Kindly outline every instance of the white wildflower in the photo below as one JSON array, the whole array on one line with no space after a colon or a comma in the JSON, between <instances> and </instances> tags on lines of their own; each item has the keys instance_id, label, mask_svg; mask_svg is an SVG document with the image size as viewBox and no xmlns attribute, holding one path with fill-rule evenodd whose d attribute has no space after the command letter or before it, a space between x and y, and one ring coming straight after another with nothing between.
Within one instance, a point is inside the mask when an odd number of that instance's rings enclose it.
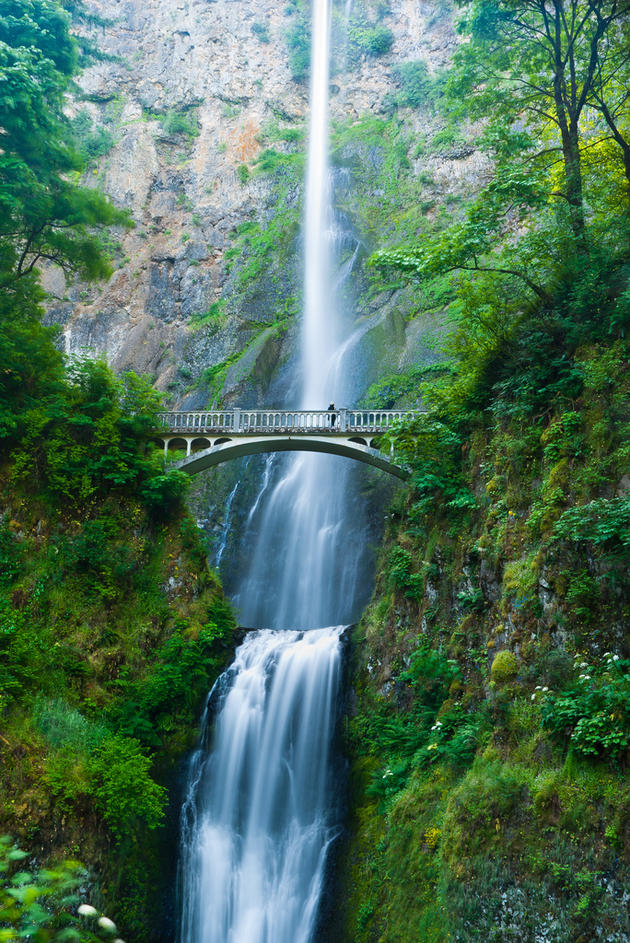
<instances>
[{"instance_id":1,"label":"white wildflower","mask_svg":"<svg viewBox=\"0 0 630 943\"><path fill-rule=\"evenodd\" d=\"M98 921L99 926L106 930L110 932L115 933L117 930L115 923L109 918L105 916L101 916Z\"/></svg>"},{"instance_id":2,"label":"white wildflower","mask_svg":"<svg viewBox=\"0 0 630 943\"><path fill-rule=\"evenodd\" d=\"M613 655L613 661L618 661L620 660L620 656L617 654Z\"/></svg>"},{"instance_id":3,"label":"white wildflower","mask_svg":"<svg viewBox=\"0 0 630 943\"><path fill-rule=\"evenodd\" d=\"M581 662L579 666L579 667L583 669L585 668L589 668L588 663L584 662Z\"/></svg>"},{"instance_id":4,"label":"white wildflower","mask_svg":"<svg viewBox=\"0 0 630 943\"><path fill-rule=\"evenodd\" d=\"M531 700L534 701L536 698L536 693L534 692L531 696Z\"/></svg>"},{"instance_id":5,"label":"white wildflower","mask_svg":"<svg viewBox=\"0 0 630 943\"><path fill-rule=\"evenodd\" d=\"M543 688L542 686L542 691L544 692L548 692L549 690L548 686L544 686Z\"/></svg>"},{"instance_id":6,"label":"white wildflower","mask_svg":"<svg viewBox=\"0 0 630 943\"><path fill-rule=\"evenodd\" d=\"M77 911L79 915L88 917L92 917L97 915L97 911L92 905L86 904L80 904Z\"/></svg>"}]
</instances>

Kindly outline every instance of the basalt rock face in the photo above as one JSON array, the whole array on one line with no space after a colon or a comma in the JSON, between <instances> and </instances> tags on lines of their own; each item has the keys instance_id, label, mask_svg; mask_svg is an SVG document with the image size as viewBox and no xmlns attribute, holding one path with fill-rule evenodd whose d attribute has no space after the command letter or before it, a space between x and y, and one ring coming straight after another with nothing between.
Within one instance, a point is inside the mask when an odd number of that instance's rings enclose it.
<instances>
[{"instance_id":1,"label":"basalt rock face","mask_svg":"<svg viewBox=\"0 0 630 943\"><path fill-rule=\"evenodd\" d=\"M47 318L62 325L64 347L70 354L86 351L105 356L117 370L132 369L152 375L158 388L170 391L174 405L200 408L219 395L226 402L256 403L287 392L296 345L301 281L299 222L280 272L263 265L257 274L255 296L241 297L227 257L245 223L263 227L275 216L278 200L277 180L255 167L273 123L303 133L308 105L308 86L293 79L289 45L299 19L306 24L309 11L296 3L277 3L267 0L90 0L90 5L110 23L95 30L97 45L112 58L94 65L81 76L83 99L75 101L74 111L107 136L109 149L94 160L86 177L130 212L135 228L112 235L114 274L105 285L68 285L57 270L44 273L51 296ZM351 68L340 54L333 78L331 104L335 122L382 115L385 102L399 91L398 64L423 59L433 74L447 62L456 42L449 11L441 0L435 3L392 0L388 12L366 3L365 15L390 30L394 41L385 55L355 54ZM357 316L373 319L378 334L370 340L370 324L364 334L372 349L371 379L378 374L379 349L388 349L388 370L402 368L417 355L419 331L405 323L410 299L390 295L366 306L359 300ZM411 159L414 175L431 170L436 188L445 193L476 183L486 168L473 146L458 151ZM300 221L301 185L299 179L284 192L284 204ZM407 108L403 119L411 133L427 127L427 114ZM207 384L202 373L227 362L218 384ZM279 327L278 312L289 295L293 300L288 316ZM275 151L296 150L296 146L276 139ZM360 283L362 267L357 263L356 280ZM353 232L358 245L364 234ZM246 349L245 363L236 363Z\"/></svg>"}]
</instances>

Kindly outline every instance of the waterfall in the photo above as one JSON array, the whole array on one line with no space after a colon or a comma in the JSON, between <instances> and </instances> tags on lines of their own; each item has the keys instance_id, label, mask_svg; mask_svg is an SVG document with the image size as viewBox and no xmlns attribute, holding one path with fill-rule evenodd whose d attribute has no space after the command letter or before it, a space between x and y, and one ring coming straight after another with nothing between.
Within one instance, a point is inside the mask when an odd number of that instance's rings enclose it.
<instances>
[{"instance_id":1,"label":"waterfall","mask_svg":"<svg viewBox=\"0 0 630 943\"><path fill-rule=\"evenodd\" d=\"M239 486L239 481L237 481L227 499L226 505L225 518L221 533L220 541L215 560L215 567L218 568L225 550L229 533L231 508Z\"/></svg>"},{"instance_id":2,"label":"waterfall","mask_svg":"<svg viewBox=\"0 0 630 943\"><path fill-rule=\"evenodd\" d=\"M182 818L182 863L183 903L180 936L181 943L310 943L327 851L336 831L330 807L330 747L338 699L341 628L306 632L252 632L239 649L234 664L219 681L213 749L209 754L204 744L191 761Z\"/></svg>"},{"instance_id":3,"label":"waterfall","mask_svg":"<svg viewBox=\"0 0 630 943\"><path fill-rule=\"evenodd\" d=\"M268 461L262 486L251 513L261 523L237 600L241 624L262 629L249 634L209 698L200 750L192 756L182 817L182 847L179 874L181 909L179 943L312 943L328 851L339 829L329 766L339 698L342 627L357 617L360 515L349 499L348 462L331 456L301 453L287 460ZM348 395L342 352L345 339L334 297L336 231L331 207L328 114L331 13L330 0L313 0L311 103L304 228L305 259L302 352L302 408L325 408L332 398L341 406ZM217 720L213 735L210 731L209 718Z\"/></svg>"},{"instance_id":4,"label":"waterfall","mask_svg":"<svg viewBox=\"0 0 630 943\"><path fill-rule=\"evenodd\" d=\"M243 577L236 602L244 625L284 629L296 627L311 628L354 621L364 599L358 584L359 561L362 538L363 509L354 505L349 484L349 463L329 456L299 453L281 465L284 473L264 502L260 518L259 535L252 552L249 570ZM310 94L311 107L308 148L305 212L304 316L302 338L302 368L303 382L301 409L326 408L330 401L347 406L350 390L341 354L345 341L342 319L337 308L335 269L339 262L334 253L340 242L331 206L331 176L329 164L329 102L331 7L329 0L313 0L313 13ZM269 593L270 568L277 588Z\"/></svg>"}]
</instances>

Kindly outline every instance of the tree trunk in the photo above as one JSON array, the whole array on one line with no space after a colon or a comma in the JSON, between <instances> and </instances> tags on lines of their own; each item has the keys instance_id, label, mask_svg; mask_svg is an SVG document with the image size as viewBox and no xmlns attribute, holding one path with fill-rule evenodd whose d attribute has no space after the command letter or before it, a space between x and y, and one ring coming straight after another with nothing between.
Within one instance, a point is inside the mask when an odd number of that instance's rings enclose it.
<instances>
[{"instance_id":1,"label":"tree trunk","mask_svg":"<svg viewBox=\"0 0 630 943\"><path fill-rule=\"evenodd\" d=\"M568 202L571 227L579 245L583 245L585 241L585 223L583 199L583 188L581 162L577 125L568 121L561 92L559 89L555 99L558 122L560 128L563 158L566 181L566 197ZM561 84L557 80L555 85Z\"/></svg>"}]
</instances>

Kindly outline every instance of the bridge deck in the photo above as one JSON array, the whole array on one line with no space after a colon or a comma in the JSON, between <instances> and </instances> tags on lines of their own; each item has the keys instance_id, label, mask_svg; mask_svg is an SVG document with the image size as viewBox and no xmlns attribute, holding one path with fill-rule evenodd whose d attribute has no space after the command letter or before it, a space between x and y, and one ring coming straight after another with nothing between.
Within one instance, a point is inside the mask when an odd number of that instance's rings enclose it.
<instances>
[{"instance_id":1,"label":"bridge deck","mask_svg":"<svg viewBox=\"0 0 630 943\"><path fill-rule=\"evenodd\" d=\"M191 411L171 411L160 414L158 434L204 434L223 435L307 434L348 435L366 433L373 435L390 430L405 419L411 419L420 414L421 410L358 410L342 408L337 410L252 410L235 408L231 410Z\"/></svg>"}]
</instances>

